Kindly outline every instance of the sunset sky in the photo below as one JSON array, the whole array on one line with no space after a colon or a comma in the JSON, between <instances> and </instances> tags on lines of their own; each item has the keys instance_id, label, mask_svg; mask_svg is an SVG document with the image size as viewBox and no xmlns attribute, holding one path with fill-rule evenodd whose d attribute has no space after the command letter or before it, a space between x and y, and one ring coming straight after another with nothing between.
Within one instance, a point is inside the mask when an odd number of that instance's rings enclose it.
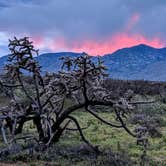
<instances>
[{"instance_id":1,"label":"sunset sky","mask_svg":"<svg viewBox=\"0 0 166 166\"><path fill-rule=\"evenodd\" d=\"M153 46L158 48L166 46L166 0L0 0L0 56L4 55L8 53L7 47L8 39L14 36L22 37L23 36L29 36L33 40L36 47L39 48L41 53L48 52L70 51L79 52L86 52L92 55L101 55L114 52L116 50L124 47L128 47L142 43Z\"/></svg>"}]
</instances>

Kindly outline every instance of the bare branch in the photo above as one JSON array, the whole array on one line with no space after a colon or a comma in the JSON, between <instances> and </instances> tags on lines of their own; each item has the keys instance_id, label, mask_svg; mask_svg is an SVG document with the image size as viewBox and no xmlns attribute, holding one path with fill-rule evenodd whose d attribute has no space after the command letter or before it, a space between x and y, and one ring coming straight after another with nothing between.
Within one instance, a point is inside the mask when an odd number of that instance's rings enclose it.
<instances>
[{"instance_id":1,"label":"bare branch","mask_svg":"<svg viewBox=\"0 0 166 166\"><path fill-rule=\"evenodd\" d=\"M94 151L94 152L99 153L99 149L91 144L85 137L79 124L77 120L75 120L77 119L71 116L68 116L68 118L72 120L76 125L76 127L77 127L81 137L84 142L91 147Z\"/></svg>"},{"instance_id":2,"label":"bare branch","mask_svg":"<svg viewBox=\"0 0 166 166\"><path fill-rule=\"evenodd\" d=\"M113 124L105 120L99 116L94 112L87 107L85 108L87 112L88 112L96 118L105 124L111 126L112 127L121 128L124 126L120 125Z\"/></svg>"}]
</instances>

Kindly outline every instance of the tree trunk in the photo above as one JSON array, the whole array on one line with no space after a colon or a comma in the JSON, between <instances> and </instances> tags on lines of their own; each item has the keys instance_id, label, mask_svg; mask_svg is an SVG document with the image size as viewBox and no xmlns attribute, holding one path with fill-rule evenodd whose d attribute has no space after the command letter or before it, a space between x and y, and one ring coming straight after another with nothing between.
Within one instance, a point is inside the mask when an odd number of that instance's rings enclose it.
<instances>
[{"instance_id":1,"label":"tree trunk","mask_svg":"<svg viewBox=\"0 0 166 166\"><path fill-rule=\"evenodd\" d=\"M41 119L39 116L35 116L37 117L34 117L33 121L36 126L39 136L39 140L43 141L44 139L44 133L42 128Z\"/></svg>"}]
</instances>

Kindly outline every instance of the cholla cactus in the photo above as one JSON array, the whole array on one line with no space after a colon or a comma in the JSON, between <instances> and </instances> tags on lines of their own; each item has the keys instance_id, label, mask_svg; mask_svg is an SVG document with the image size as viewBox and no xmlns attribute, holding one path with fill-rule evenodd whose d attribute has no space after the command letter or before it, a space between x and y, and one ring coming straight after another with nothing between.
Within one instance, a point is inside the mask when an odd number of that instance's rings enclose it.
<instances>
[{"instance_id":1,"label":"cholla cactus","mask_svg":"<svg viewBox=\"0 0 166 166\"><path fill-rule=\"evenodd\" d=\"M137 138L137 145L141 145L143 148L143 153L141 155L141 160L140 165L143 166L150 165L145 163L148 163L147 153L148 143L148 131L147 127L139 126L135 129L135 130Z\"/></svg>"},{"instance_id":2,"label":"cholla cactus","mask_svg":"<svg viewBox=\"0 0 166 166\"><path fill-rule=\"evenodd\" d=\"M94 62L90 56L84 53L79 57L73 58L66 57L62 58L63 62L62 70L60 72L56 73L47 74L43 76L40 71L40 66L33 56L38 54L38 50L35 50L32 43L27 37L20 39L14 38L14 40L10 40L9 47L11 54L9 57L9 63L6 67L8 77L11 81L9 85L2 81L1 86L9 88L11 92L10 98L13 104L8 106L6 110L1 111L1 115L5 113L5 118L2 119L6 121L6 126L10 128L14 138L15 134L21 133L25 122L32 120L37 130L39 136L37 140L47 146L54 142L58 141L64 131L69 126L70 122L75 124L83 141L87 143L93 150L98 151L95 147L90 144L88 140L84 137L83 133L78 121L70 114L82 108L87 112L105 124L111 127L115 127L125 129L131 136L136 136L133 132L128 129L126 125L125 120L128 114L133 108L132 104L137 104L137 102L132 103L130 100L132 93L129 93L121 99L116 101L111 99L111 92L102 86L103 81L106 76L105 71L106 69L99 57L97 62ZM100 106L113 109L117 123L113 123L106 120L101 117L95 112L96 106ZM21 91L28 102L21 104L19 99L23 97L17 94L17 90ZM29 73L29 76L31 84L27 84L25 73ZM65 105L65 100L72 100L69 105Z\"/></svg>"}]
</instances>

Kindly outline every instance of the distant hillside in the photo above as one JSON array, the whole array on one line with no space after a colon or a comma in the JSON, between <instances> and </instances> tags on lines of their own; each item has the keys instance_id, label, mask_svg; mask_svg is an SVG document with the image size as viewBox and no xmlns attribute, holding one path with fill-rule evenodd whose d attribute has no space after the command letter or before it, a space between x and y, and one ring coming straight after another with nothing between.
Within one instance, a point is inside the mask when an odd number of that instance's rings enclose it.
<instances>
[{"instance_id":1,"label":"distant hillside","mask_svg":"<svg viewBox=\"0 0 166 166\"><path fill-rule=\"evenodd\" d=\"M118 79L144 80L161 81L166 81L166 48L158 49L145 45L141 44L133 47L121 49L111 54L104 55L102 58L105 62L106 67L107 66L110 77ZM60 57L65 56L69 56L76 57L80 55L82 53L62 52L60 53L49 53L43 54L35 58L39 61L39 62L42 67L42 70L45 71L54 72L59 70L62 63L59 59ZM5 56L0 58L0 69L3 67L6 62L7 58L7 56Z\"/></svg>"},{"instance_id":2,"label":"distant hillside","mask_svg":"<svg viewBox=\"0 0 166 166\"><path fill-rule=\"evenodd\" d=\"M45 71L50 72L56 71L60 70L60 68L62 65L62 60L61 62L60 57L65 56L76 57L80 56L80 53L64 52L60 52L62 53L49 53L43 54L37 57L36 58L41 66L42 66L42 70L45 72Z\"/></svg>"},{"instance_id":3,"label":"distant hillside","mask_svg":"<svg viewBox=\"0 0 166 166\"><path fill-rule=\"evenodd\" d=\"M34 58L39 62L39 63L42 67L42 71L44 72L48 71L46 72L55 72L59 70L62 65L62 61L59 59L64 56L77 57L81 55L81 53L65 52L61 52L59 53L48 53L42 54ZM7 62L8 56L4 56L0 58L0 69L2 72L2 70Z\"/></svg>"},{"instance_id":4,"label":"distant hillside","mask_svg":"<svg viewBox=\"0 0 166 166\"><path fill-rule=\"evenodd\" d=\"M143 80L162 81L166 81L166 48L158 49L148 46L142 44L140 45L128 48L121 49L117 51L112 54L105 55L103 58L104 58L106 66L109 68L109 72L111 77L121 79L127 79L136 80L134 79L140 80L145 79Z\"/></svg>"}]
</instances>

